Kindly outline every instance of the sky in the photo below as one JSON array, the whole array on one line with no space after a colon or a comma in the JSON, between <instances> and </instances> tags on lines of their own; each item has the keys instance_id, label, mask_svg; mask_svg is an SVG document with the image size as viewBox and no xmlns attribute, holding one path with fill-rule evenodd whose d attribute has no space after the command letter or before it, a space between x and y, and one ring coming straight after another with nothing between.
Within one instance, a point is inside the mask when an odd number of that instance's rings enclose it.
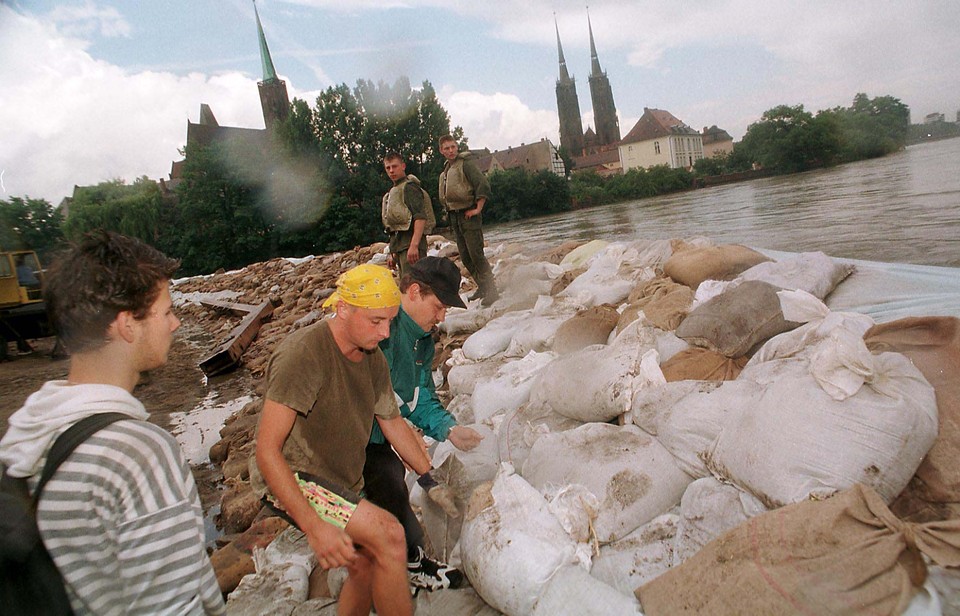
<instances>
[{"instance_id":1,"label":"sky","mask_svg":"<svg viewBox=\"0 0 960 616\"><path fill-rule=\"evenodd\" d=\"M415 87L429 80L455 126L462 126L471 148L501 149L546 138L560 145L555 86L558 75L557 30L570 74L576 79L584 127L593 126L588 79L590 68L588 9L600 63L612 86L623 136L628 133L647 107L665 109L696 130L717 124L738 141L763 112L780 104L801 105L810 111L850 105L856 93L895 96L910 107L913 123L936 111L955 121L960 107L960 3L955 0L695 0L595 0L589 4L564 0L379 0L258 0L257 6L277 73L286 81L289 94L312 104L325 88L362 79L391 82L404 74ZM263 78L252 0L0 0L0 201L15 197L44 198L56 205L77 186L115 179L166 178L185 142L187 121L198 122L201 102L210 105L220 125L263 128L256 82Z\"/></svg>"}]
</instances>

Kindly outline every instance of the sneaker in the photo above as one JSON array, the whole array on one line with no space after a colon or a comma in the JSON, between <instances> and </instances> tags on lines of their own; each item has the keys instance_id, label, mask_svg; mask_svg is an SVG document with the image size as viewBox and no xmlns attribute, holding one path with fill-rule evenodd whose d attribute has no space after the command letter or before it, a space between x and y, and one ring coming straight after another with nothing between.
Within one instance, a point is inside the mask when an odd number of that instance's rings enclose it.
<instances>
[{"instance_id":1,"label":"sneaker","mask_svg":"<svg viewBox=\"0 0 960 616\"><path fill-rule=\"evenodd\" d=\"M444 563L435 561L426 556L422 547L417 547L418 558L408 563L408 575L410 583L413 587L430 591L448 588L453 589L458 588L462 585L464 578L462 572Z\"/></svg>"}]
</instances>

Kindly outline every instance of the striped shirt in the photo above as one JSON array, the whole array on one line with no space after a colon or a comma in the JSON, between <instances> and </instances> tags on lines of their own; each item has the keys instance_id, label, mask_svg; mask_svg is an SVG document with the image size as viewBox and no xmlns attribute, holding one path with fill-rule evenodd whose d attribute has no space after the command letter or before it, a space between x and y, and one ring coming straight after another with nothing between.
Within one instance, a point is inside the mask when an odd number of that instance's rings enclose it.
<instances>
[{"instance_id":1,"label":"striped shirt","mask_svg":"<svg viewBox=\"0 0 960 616\"><path fill-rule=\"evenodd\" d=\"M40 500L37 518L43 541L65 579L71 604L77 614L117 615L130 614L225 614L224 604L204 544L202 512L194 479L175 439L163 429L143 421L121 420L97 432L70 455L46 486Z\"/></svg>"}]
</instances>

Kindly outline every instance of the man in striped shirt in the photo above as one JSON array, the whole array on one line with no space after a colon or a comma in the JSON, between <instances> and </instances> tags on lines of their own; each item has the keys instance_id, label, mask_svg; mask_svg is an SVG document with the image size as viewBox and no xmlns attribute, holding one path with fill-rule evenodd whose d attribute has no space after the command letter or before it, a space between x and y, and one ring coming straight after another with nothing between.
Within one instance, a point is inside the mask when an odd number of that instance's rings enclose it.
<instances>
[{"instance_id":1,"label":"man in striped shirt","mask_svg":"<svg viewBox=\"0 0 960 616\"><path fill-rule=\"evenodd\" d=\"M202 512L192 474L174 437L147 421L148 413L132 393L141 372L164 365L179 320L173 313L168 283L179 262L134 239L107 232L89 234L47 273L45 296L53 324L71 356L67 380L46 382L10 419L8 431L0 442L0 460L13 477L27 477L33 488L56 436L84 417L103 412L119 412L130 416L100 430L74 450L47 484L39 502L37 519L43 542L63 576L71 606L76 614L224 614L224 604L204 544Z\"/></svg>"}]
</instances>

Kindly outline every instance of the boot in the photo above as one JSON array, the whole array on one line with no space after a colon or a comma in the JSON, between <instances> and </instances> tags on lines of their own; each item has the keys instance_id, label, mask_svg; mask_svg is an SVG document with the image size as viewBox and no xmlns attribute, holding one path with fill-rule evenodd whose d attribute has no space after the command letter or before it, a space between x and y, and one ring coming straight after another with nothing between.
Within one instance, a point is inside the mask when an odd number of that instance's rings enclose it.
<instances>
[{"instance_id":1,"label":"boot","mask_svg":"<svg viewBox=\"0 0 960 616\"><path fill-rule=\"evenodd\" d=\"M488 307L494 304L499 298L499 293L495 285L491 282L486 288L482 297L481 306Z\"/></svg>"},{"instance_id":2,"label":"boot","mask_svg":"<svg viewBox=\"0 0 960 616\"><path fill-rule=\"evenodd\" d=\"M474 301L479 299L482 300L485 294L482 286L477 288L477 289L473 294L468 297L468 301Z\"/></svg>"}]
</instances>

